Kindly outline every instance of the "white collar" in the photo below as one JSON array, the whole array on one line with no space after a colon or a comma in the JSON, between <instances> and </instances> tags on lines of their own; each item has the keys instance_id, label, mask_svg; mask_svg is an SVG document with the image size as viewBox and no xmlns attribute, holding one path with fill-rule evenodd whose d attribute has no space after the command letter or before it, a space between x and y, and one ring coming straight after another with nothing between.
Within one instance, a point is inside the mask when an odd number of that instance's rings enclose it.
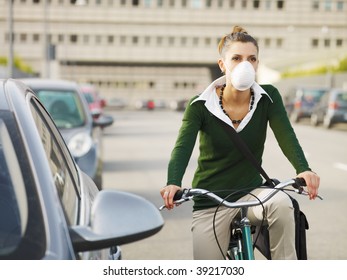
<instances>
[{"instance_id":1,"label":"white collar","mask_svg":"<svg viewBox=\"0 0 347 280\"><path fill-rule=\"evenodd\" d=\"M227 117L221 109L219 103L219 99L216 93L216 87L222 86L226 81L226 77L222 76L211 83L198 97L190 103L192 104L197 101L205 101L205 106L208 110L210 112L215 116L226 123L233 128L234 127L229 117ZM265 95L273 102L273 101L266 91L255 82L252 86L254 93L254 102L253 109L249 112L247 114L235 131L240 132L247 125L253 115L253 114L257 107L257 105L262 96Z\"/></svg>"}]
</instances>

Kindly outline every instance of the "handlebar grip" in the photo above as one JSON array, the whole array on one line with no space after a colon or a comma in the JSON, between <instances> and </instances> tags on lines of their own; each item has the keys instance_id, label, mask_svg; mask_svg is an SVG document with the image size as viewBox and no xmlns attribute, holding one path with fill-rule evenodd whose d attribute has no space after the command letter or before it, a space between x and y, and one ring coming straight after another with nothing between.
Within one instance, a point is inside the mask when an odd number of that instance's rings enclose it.
<instances>
[{"instance_id":1,"label":"handlebar grip","mask_svg":"<svg viewBox=\"0 0 347 280\"><path fill-rule=\"evenodd\" d=\"M294 179L295 183L294 182L293 186L298 189L303 186L306 186L306 182L305 182L304 178L296 178Z\"/></svg>"},{"instance_id":2,"label":"handlebar grip","mask_svg":"<svg viewBox=\"0 0 347 280\"><path fill-rule=\"evenodd\" d=\"M184 190L180 190L176 192L173 198L173 201L176 201L181 199L184 192Z\"/></svg>"}]
</instances>

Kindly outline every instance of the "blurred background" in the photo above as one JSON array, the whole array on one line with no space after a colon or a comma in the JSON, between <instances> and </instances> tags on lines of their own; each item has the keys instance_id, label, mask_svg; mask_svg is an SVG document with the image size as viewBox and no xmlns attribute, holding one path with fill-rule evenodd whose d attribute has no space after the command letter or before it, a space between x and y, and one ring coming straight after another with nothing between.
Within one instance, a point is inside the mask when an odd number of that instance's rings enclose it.
<instances>
[{"instance_id":1,"label":"blurred background","mask_svg":"<svg viewBox=\"0 0 347 280\"><path fill-rule=\"evenodd\" d=\"M233 25L241 25L258 40L260 48L260 65L258 73L258 83L275 83L285 97L293 86L308 84L327 87L346 87L347 73L347 0L341 0L78 0L0 0L0 78L33 76L74 80L81 83L90 83L97 87L106 101L117 106L129 105L141 107L141 101L152 99L170 104L174 101L190 98L193 93L198 93L211 81L219 76L217 44L221 36L231 31Z\"/></svg>"}]
</instances>

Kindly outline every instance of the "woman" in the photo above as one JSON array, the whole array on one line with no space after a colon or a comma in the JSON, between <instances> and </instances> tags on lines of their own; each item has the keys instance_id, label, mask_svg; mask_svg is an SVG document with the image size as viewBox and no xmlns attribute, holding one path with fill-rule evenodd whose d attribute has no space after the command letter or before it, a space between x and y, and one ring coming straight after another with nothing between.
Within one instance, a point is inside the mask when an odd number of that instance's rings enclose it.
<instances>
[{"instance_id":1,"label":"woman","mask_svg":"<svg viewBox=\"0 0 347 280\"><path fill-rule=\"evenodd\" d=\"M222 127L221 121L225 122L241 136L259 162L262 158L266 136L266 131L269 124L283 152L295 169L298 177L304 178L307 184L310 199L315 199L318 193L319 178L310 168L288 118L280 95L277 89L271 85L258 85L255 81L255 75L259 62L258 56L259 50L256 40L241 27L235 26L231 34L225 35L221 40L218 47L220 55L218 64L224 76L211 83L202 94L193 98L185 112L179 134L169 162L167 186L160 191L167 208L173 209L173 196L180 188L184 173L190 159L197 135L200 133L200 153L198 161L198 167L195 173L192 186L216 192L222 197L236 191L238 195L232 196L229 200L247 199L246 193L250 191L257 196L264 196L268 190L257 188L263 184L262 178L258 172L235 146ZM270 236L270 249L272 259L296 259L295 244L295 227L292 203L286 194L279 192L265 204L265 220L268 225ZM213 216L217 205L207 198L194 198L192 230L193 236L193 254L195 259L221 259L222 255L217 245L212 226ZM221 247L226 252L230 236L230 223L237 213L236 209L221 208L217 215L216 230ZM248 216L252 224L260 224L263 217L263 210L261 206L249 208Z\"/></svg>"}]
</instances>

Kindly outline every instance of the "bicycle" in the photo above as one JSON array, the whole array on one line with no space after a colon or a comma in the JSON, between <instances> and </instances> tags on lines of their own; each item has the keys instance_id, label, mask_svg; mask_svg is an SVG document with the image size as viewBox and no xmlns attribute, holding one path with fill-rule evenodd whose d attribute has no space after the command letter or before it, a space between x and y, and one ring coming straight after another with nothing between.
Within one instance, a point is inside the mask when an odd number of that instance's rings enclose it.
<instances>
[{"instance_id":1,"label":"bicycle","mask_svg":"<svg viewBox=\"0 0 347 280\"><path fill-rule=\"evenodd\" d=\"M192 200L194 196L206 196L219 204L216 210L217 212L219 206L223 205L229 208L240 208L240 216L234 219L231 226L232 228L229 246L227 254L225 256L220 247L222 255L225 259L240 260L255 260L254 252L255 244L257 238L256 236L254 243L252 236L252 226L247 216L248 207L262 205L280 191L293 191L298 194L304 195L308 195L308 193L304 188L306 184L303 178L295 178L280 182L275 187L271 187L272 191L261 199L255 197L254 200L245 201L229 202L225 199L207 190L196 188L184 189L177 192L174 197L174 202L176 206L188 201ZM160 211L166 208L165 205L158 207ZM295 189L287 189L290 185ZM316 196L322 200L324 199L320 196Z\"/></svg>"}]
</instances>

